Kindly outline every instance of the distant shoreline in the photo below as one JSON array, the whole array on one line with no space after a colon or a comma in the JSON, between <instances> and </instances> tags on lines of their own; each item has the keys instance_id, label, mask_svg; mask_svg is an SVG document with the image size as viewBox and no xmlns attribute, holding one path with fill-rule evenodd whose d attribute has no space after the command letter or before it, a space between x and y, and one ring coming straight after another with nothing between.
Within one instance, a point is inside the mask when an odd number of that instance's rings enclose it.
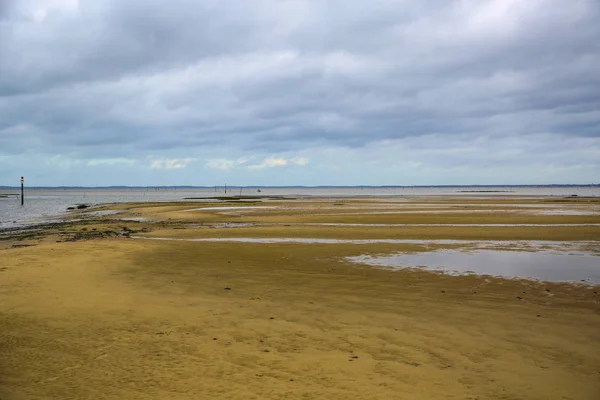
<instances>
[{"instance_id":1,"label":"distant shoreline","mask_svg":"<svg viewBox=\"0 0 600 400\"><path fill-rule=\"evenodd\" d=\"M150 187L120 188L25 188L25 206L21 206L18 196L19 192L0 189L0 230L28 225L35 225L64 215L69 208L84 204L97 206L114 203L214 201L260 201L264 199L272 199L287 200L300 197L316 199L321 198L371 198L400 199L404 201L409 198L422 197L439 198L444 196L477 198L486 197L496 200L503 198L533 197L564 198L566 202L571 198L582 198L596 199L600 198L600 186L596 185L498 186L425 186L369 187L365 186L313 187L233 187L228 185L226 192L223 187L172 187L154 188Z\"/></svg>"},{"instance_id":2,"label":"distant shoreline","mask_svg":"<svg viewBox=\"0 0 600 400\"><path fill-rule=\"evenodd\" d=\"M28 186L27 189L32 190L56 190L87 189L91 190L98 189L201 189L221 189L226 187L233 189L260 189L264 188L269 189L351 189L387 189L434 188L549 188L553 187L557 188L564 187L600 187L600 184L508 184L496 185L492 184L488 185L484 184L462 185L319 185L313 186L299 185L281 186L259 185L223 185L201 186L191 186L187 185L181 186L90 186ZM0 185L0 190L15 190L20 189L20 186L4 186Z\"/></svg>"}]
</instances>

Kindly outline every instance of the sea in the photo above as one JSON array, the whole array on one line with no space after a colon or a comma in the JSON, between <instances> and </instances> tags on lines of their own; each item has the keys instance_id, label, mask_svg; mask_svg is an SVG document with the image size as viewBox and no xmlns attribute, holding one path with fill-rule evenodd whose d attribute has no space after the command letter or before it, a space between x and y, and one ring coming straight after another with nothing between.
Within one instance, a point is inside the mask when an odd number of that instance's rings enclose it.
<instances>
[{"instance_id":1,"label":"sea","mask_svg":"<svg viewBox=\"0 0 600 400\"><path fill-rule=\"evenodd\" d=\"M177 187L61 188L26 188L23 207L19 198L20 188L8 187L0 188L0 230L30 226L45 223L51 220L55 221L68 213L67 208L82 204L95 205L129 202L156 202L193 201L199 198L210 200L222 196L256 196L327 197L382 196L448 196L491 197L498 198L516 196L600 196L600 185L489 186L479 186L396 186L312 187L213 187L209 188Z\"/></svg>"}]
</instances>

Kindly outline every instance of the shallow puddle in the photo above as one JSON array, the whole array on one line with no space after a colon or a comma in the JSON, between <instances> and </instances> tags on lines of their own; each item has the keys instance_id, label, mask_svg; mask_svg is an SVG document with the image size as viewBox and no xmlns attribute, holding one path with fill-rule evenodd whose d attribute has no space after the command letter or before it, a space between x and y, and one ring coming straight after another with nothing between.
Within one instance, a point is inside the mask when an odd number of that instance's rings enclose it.
<instances>
[{"instance_id":1,"label":"shallow puddle","mask_svg":"<svg viewBox=\"0 0 600 400\"><path fill-rule=\"evenodd\" d=\"M596 215L600 215L600 212L596 210L587 210L565 209L547 209L543 210L534 211L531 213L538 215L566 215L570 216L581 215L589 216Z\"/></svg>"},{"instance_id":2,"label":"shallow puddle","mask_svg":"<svg viewBox=\"0 0 600 400\"><path fill-rule=\"evenodd\" d=\"M558 254L554 252L540 251L535 252L521 251L481 250L468 251L452 250L443 250L439 251L408 254L400 254L381 256L368 256L348 257L350 261L376 266L398 268L420 268L460 275L471 273L511 278L523 278L547 281L566 282L583 282L596 285L600 284L600 257L581 252L574 252Z\"/></svg>"},{"instance_id":3,"label":"shallow puddle","mask_svg":"<svg viewBox=\"0 0 600 400\"><path fill-rule=\"evenodd\" d=\"M405 244L432 245L460 245L466 249L477 250L520 250L575 254L575 253L600 255L600 241L562 241L524 240L515 241L493 240L416 239L349 239L315 238L275 237L252 238L248 237L208 238L162 237L132 236L132 239L167 241L216 242L257 243L261 244L284 243L323 244L396 244L401 245Z\"/></svg>"},{"instance_id":4,"label":"shallow puddle","mask_svg":"<svg viewBox=\"0 0 600 400\"><path fill-rule=\"evenodd\" d=\"M207 207L197 208L185 210L183 210L187 212L200 211L208 211L233 210L257 209L273 209L278 207L270 206L224 206L220 207L216 206L218 207Z\"/></svg>"},{"instance_id":5,"label":"shallow puddle","mask_svg":"<svg viewBox=\"0 0 600 400\"><path fill-rule=\"evenodd\" d=\"M473 213L490 213L490 210L471 210L441 209L429 210L415 209L413 210L391 211L382 211L350 212L328 213L323 213L305 214L308 216L338 216L361 215L373 215L396 214L424 214L435 215L440 214ZM509 212L514 213L514 210L492 210L496 213L501 212Z\"/></svg>"},{"instance_id":6,"label":"shallow puddle","mask_svg":"<svg viewBox=\"0 0 600 400\"><path fill-rule=\"evenodd\" d=\"M353 227L577 227L596 226L600 226L600 223L589 223L573 224L569 223L563 224L484 224L473 224L469 223L465 224L415 224L417 223L409 224L371 224L367 223L363 224L357 223L296 223L292 225L319 226L330 226Z\"/></svg>"}]
</instances>

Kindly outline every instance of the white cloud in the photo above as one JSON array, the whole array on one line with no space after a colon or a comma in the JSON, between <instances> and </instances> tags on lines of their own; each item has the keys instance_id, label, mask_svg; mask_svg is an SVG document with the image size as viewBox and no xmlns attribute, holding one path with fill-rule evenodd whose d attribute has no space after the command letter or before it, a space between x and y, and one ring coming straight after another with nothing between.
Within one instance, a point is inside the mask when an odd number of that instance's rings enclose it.
<instances>
[{"instance_id":1,"label":"white cloud","mask_svg":"<svg viewBox=\"0 0 600 400\"><path fill-rule=\"evenodd\" d=\"M182 169L187 167L190 162L196 161L196 158L175 158L171 159L158 159L151 162L150 168L155 169Z\"/></svg>"},{"instance_id":2,"label":"white cloud","mask_svg":"<svg viewBox=\"0 0 600 400\"><path fill-rule=\"evenodd\" d=\"M37 23L42 23L53 13L65 14L76 12L79 6L79 0L31 0L29 1L15 2L15 7L17 15L23 15L31 18L31 20Z\"/></svg>"},{"instance_id":3,"label":"white cloud","mask_svg":"<svg viewBox=\"0 0 600 400\"><path fill-rule=\"evenodd\" d=\"M89 166L94 166L111 165L126 164L131 165L136 163L136 160L132 159L124 158L107 158L105 159L92 159L87 162L88 167Z\"/></svg>"},{"instance_id":4,"label":"white cloud","mask_svg":"<svg viewBox=\"0 0 600 400\"><path fill-rule=\"evenodd\" d=\"M256 158L255 156L248 156L235 159L217 158L207 160L205 166L211 169L222 170L229 170L241 167L252 170L285 166L290 164L299 165L305 165L310 161L305 157L300 156L291 158L281 157L270 157L264 158L262 162L248 165L248 162Z\"/></svg>"},{"instance_id":5,"label":"white cloud","mask_svg":"<svg viewBox=\"0 0 600 400\"><path fill-rule=\"evenodd\" d=\"M296 157L287 159L282 157L270 157L264 159L262 163L247 166L248 169L255 169L272 168L276 167L285 166L289 164L301 165L305 165L308 163L308 159L305 157Z\"/></svg>"},{"instance_id":6,"label":"white cloud","mask_svg":"<svg viewBox=\"0 0 600 400\"><path fill-rule=\"evenodd\" d=\"M284 166L288 164L287 160L283 158L265 158L262 163L258 164L250 165L246 168L250 169L256 169L271 168L280 166Z\"/></svg>"},{"instance_id":7,"label":"white cloud","mask_svg":"<svg viewBox=\"0 0 600 400\"><path fill-rule=\"evenodd\" d=\"M305 157L296 157L289 160L293 163L297 165L304 165L308 164L309 160Z\"/></svg>"},{"instance_id":8,"label":"white cloud","mask_svg":"<svg viewBox=\"0 0 600 400\"><path fill-rule=\"evenodd\" d=\"M206 165L208 168L213 169L228 170L236 167L246 163L253 158L251 157L240 157L240 158L233 160L223 158L211 159L207 160Z\"/></svg>"}]
</instances>

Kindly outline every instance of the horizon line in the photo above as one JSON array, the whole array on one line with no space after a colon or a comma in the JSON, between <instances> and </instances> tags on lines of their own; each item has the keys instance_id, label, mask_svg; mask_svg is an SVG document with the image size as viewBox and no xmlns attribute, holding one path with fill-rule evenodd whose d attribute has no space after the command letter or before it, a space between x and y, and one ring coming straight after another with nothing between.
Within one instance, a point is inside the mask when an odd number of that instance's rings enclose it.
<instances>
[{"instance_id":1,"label":"horizon line","mask_svg":"<svg viewBox=\"0 0 600 400\"><path fill-rule=\"evenodd\" d=\"M185 185L135 185L137 186L123 185L89 186L72 186L68 185L48 186L24 186L29 189L137 189L166 188L177 189L175 188L198 189L231 188L316 188L419 188L442 187L507 187L571 187L578 186L591 187L600 186L600 183L548 183L544 184L451 184L435 185L437 184L405 185L215 185L207 186ZM0 189L20 189L20 186L8 186L0 185Z\"/></svg>"}]
</instances>

